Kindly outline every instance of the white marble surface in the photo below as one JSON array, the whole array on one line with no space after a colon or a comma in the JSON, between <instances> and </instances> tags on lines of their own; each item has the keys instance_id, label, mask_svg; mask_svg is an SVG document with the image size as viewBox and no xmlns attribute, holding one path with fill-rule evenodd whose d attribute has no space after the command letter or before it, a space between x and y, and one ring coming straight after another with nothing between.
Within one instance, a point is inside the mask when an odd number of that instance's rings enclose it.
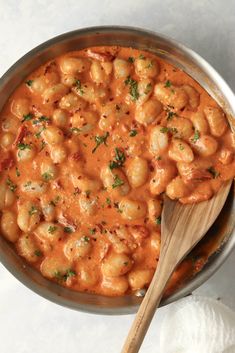
<instances>
[{"instance_id":1,"label":"white marble surface","mask_svg":"<svg viewBox=\"0 0 235 353\"><path fill-rule=\"evenodd\" d=\"M21 56L33 47L46 40L58 34L81 27L96 25L113 24L138 26L161 32L181 41L195 50L211 63L223 76L235 91L235 67L234 63L235 51L235 1L205 0L190 1L186 0L173 1L169 0L120 0L116 1L106 0L59 0L55 1L39 0L0 0L0 75ZM120 351L121 344L133 319L132 316L117 317L95 316L76 312L60 307L45 300L34 294L20 283L0 265L0 353L62 353L66 352L73 353L77 352L82 353L116 353ZM235 251L214 276L196 291L196 294L219 298L235 310L235 290L234 275ZM142 353L152 353L157 352L159 345L159 334L161 327L161 321L168 308L159 309L159 313L154 319L142 349Z\"/></svg>"}]
</instances>

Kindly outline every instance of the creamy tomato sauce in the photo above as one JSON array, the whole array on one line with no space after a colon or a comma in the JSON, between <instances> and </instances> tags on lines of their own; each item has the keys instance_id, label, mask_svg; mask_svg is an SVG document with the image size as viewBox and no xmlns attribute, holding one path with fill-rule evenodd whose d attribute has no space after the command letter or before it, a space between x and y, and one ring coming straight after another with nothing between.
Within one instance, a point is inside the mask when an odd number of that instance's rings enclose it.
<instances>
[{"instance_id":1,"label":"creamy tomato sauce","mask_svg":"<svg viewBox=\"0 0 235 353\"><path fill-rule=\"evenodd\" d=\"M16 251L42 273L46 277L72 289L113 296L134 292L145 288L149 285L158 261L160 248L160 230L163 193L185 204L203 201L212 197L218 190L223 182L235 176L234 140L224 113L217 104L200 85L185 73L150 53L129 48L113 47L96 47L68 53L42 66L28 77L15 91L9 99L0 115L1 124L0 197L1 221L1 234L15 245ZM185 260L173 276L168 288L168 293L181 280L196 270L192 261Z\"/></svg>"}]
</instances>

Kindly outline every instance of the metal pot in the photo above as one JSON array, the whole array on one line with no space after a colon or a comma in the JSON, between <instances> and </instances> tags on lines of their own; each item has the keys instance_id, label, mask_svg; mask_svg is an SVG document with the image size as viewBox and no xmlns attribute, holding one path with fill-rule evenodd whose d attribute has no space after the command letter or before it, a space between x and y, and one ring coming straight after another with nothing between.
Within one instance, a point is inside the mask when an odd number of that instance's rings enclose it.
<instances>
[{"instance_id":1,"label":"metal pot","mask_svg":"<svg viewBox=\"0 0 235 353\"><path fill-rule=\"evenodd\" d=\"M229 118L231 127L234 123L235 109L235 99L232 91L216 71L203 59L196 53L175 41L159 34L136 28L112 26L87 28L70 32L56 37L40 45L25 55L6 72L0 80L0 111L7 99L20 83L34 70L39 66L59 55L69 51L82 49L89 46L110 45L126 46L150 51L185 71L204 87L226 112ZM135 313L142 299L132 295L120 297L108 297L76 292L60 286L43 277L20 257L16 253L11 245L0 236L0 260L11 273L26 286L38 294L58 304L80 311L102 314L110 314L115 315ZM205 244L213 236L213 254L202 271L186 283L172 295L162 302L162 305L172 302L189 294L209 278L221 265L235 246L235 210L234 187L223 209L215 224L210 230L203 241Z\"/></svg>"}]
</instances>

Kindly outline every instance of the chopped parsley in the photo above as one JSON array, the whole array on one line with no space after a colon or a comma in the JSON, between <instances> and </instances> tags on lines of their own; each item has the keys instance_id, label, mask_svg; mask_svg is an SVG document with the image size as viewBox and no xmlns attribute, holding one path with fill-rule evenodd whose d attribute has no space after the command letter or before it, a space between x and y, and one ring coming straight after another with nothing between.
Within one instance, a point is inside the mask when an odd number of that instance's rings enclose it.
<instances>
[{"instance_id":1,"label":"chopped parsley","mask_svg":"<svg viewBox=\"0 0 235 353\"><path fill-rule=\"evenodd\" d=\"M139 60L140 59L144 60L145 58L146 57L142 54L140 54L139 56Z\"/></svg>"},{"instance_id":2,"label":"chopped parsley","mask_svg":"<svg viewBox=\"0 0 235 353\"><path fill-rule=\"evenodd\" d=\"M172 85L171 81L169 80L168 79L165 83L165 87L171 87Z\"/></svg>"},{"instance_id":3,"label":"chopped parsley","mask_svg":"<svg viewBox=\"0 0 235 353\"><path fill-rule=\"evenodd\" d=\"M49 204L55 207L58 203L60 200L60 196L58 195L52 200L51 200Z\"/></svg>"},{"instance_id":4,"label":"chopped parsley","mask_svg":"<svg viewBox=\"0 0 235 353\"><path fill-rule=\"evenodd\" d=\"M182 150L184 150L184 146L180 143L179 145L179 149Z\"/></svg>"},{"instance_id":5,"label":"chopped parsley","mask_svg":"<svg viewBox=\"0 0 235 353\"><path fill-rule=\"evenodd\" d=\"M106 132L103 136L101 135L102 136L99 135L95 136L95 138L96 146L93 148L92 153L96 153L95 152L100 145L103 144L106 146L107 146L107 139L109 135L109 132Z\"/></svg>"},{"instance_id":6,"label":"chopped parsley","mask_svg":"<svg viewBox=\"0 0 235 353\"><path fill-rule=\"evenodd\" d=\"M87 243L90 241L90 237L86 236L84 236L80 239L83 241Z\"/></svg>"},{"instance_id":7,"label":"chopped parsley","mask_svg":"<svg viewBox=\"0 0 235 353\"><path fill-rule=\"evenodd\" d=\"M42 252L40 250L36 250L35 249L34 254L38 257L42 256Z\"/></svg>"},{"instance_id":8,"label":"chopped parsley","mask_svg":"<svg viewBox=\"0 0 235 353\"><path fill-rule=\"evenodd\" d=\"M214 167L211 166L211 167L206 170L213 176L214 180L215 179L219 177L220 173L215 170Z\"/></svg>"},{"instance_id":9,"label":"chopped parsley","mask_svg":"<svg viewBox=\"0 0 235 353\"><path fill-rule=\"evenodd\" d=\"M160 130L162 133L166 133L170 132L170 133L174 134L178 132L179 131L175 128L162 127Z\"/></svg>"},{"instance_id":10,"label":"chopped parsley","mask_svg":"<svg viewBox=\"0 0 235 353\"><path fill-rule=\"evenodd\" d=\"M145 67L148 69L153 67L153 62L152 61Z\"/></svg>"},{"instance_id":11,"label":"chopped parsley","mask_svg":"<svg viewBox=\"0 0 235 353\"><path fill-rule=\"evenodd\" d=\"M32 216L32 215L37 213L38 211L36 207L34 206L32 206L28 213L29 213L30 216Z\"/></svg>"},{"instance_id":12,"label":"chopped parsley","mask_svg":"<svg viewBox=\"0 0 235 353\"><path fill-rule=\"evenodd\" d=\"M146 95L150 92L152 88L152 84L150 83L149 82L146 86L144 93Z\"/></svg>"},{"instance_id":13,"label":"chopped parsley","mask_svg":"<svg viewBox=\"0 0 235 353\"><path fill-rule=\"evenodd\" d=\"M16 169L16 176L19 177L20 176L20 172L17 166Z\"/></svg>"},{"instance_id":14,"label":"chopped parsley","mask_svg":"<svg viewBox=\"0 0 235 353\"><path fill-rule=\"evenodd\" d=\"M67 270L66 274L67 278L70 277L76 276L76 272L74 270L70 269L68 270Z\"/></svg>"},{"instance_id":15,"label":"chopped parsley","mask_svg":"<svg viewBox=\"0 0 235 353\"><path fill-rule=\"evenodd\" d=\"M8 177L6 181L6 183L9 188L12 192L16 192L15 191L17 187L17 185L13 183L13 181Z\"/></svg>"},{"instance_id":16,"label":"chopped parsley","mask_svg":"<svg viewBox=\"0 0 235 353\"><path fill-rule=\"evenodd\" d=\"M66 281L68 278L76 276L76 272L74 270L70 269L68 269L65 274L63 274L59 271L55 271L54 274L54 276L57 280L62 281Z\"/></svg>"},{"instance_id":17,"label":"chopped parsley","mask_svg":"<svg viewBox=\"0 0 235 353\"><path fill-rule=\"evenodd\" d=\"M41 143L41 146L39 152L40 152L45 148L46 144L47 143L43 140Z\"/></svg>"},{"instance_id":18,"label":"chopped parsley","mask_svg":"<svg viewBox=\"0 0 235 353\"><path fill-rule=\"evenodd\" d=\"M24 83L28 86L31 87L33 82L33 80L28 80Z\"/></svg>"},{"instance_id":19,"label":"chopped parsley","mask_svg":"<svg viewBox=\"0 0 235 353\"><path fill-rule=\"evenodd\" d=\"M80 80L76 80L75 83L76 88L79 90L81 95L85 94L84 93L84 90L82 88L81 81Z\"/></svg>"},{"instance_id":20,"label":"chopped parsley","mask_svg":"<svg viewBox=\"0 0 235 353\"><path fill-rule=\"evenodd\" d=\"M129 57L128 60L128 62L133 63L134 63L135 60L134 57Z\"/></svg>"},{"instance_id":21,"label":"chopped parsley","mask_svg":"<svg viewBox=\"0 0 235 353\"><path fill-rule=\"evenodd\" d=\"M37 119L33 121L34 126L35 125L42 122L50 122L50 118L49 118L45 116L42 116Z\"/></svg>"},{"instance_id":22,"label":"chopped parsley","mask_svg":"<svg viewBox=\"0 0 235 353\"><path fill-rule=\"evenodd\" d=\"M23 143L19 143L17 147L21 150L30 149L31 149L31 146L28 144Z\"/></svg>"},{"instance_id":23,"label":"chopped parsley","mask_svg":"<svg viewBox=\"0 0 235 353\"><path fill-rule=\"evenodd\" d=\"M124 183L125 182L121 179L120 179L118 175L114 175L114 183L112 185L113 190L115 188L123 185Z\"/></svg>"},{"instance_id":24,"label":"chopped parsley","mask_svg":"<svg viewBox=\"0 0 235 353\"><path fill-rule=\"evenodd\" d=\"M44 181L48 181L52 179L53 177L50 173L46 172L42 174L42 177Z\"/></svg>"},{"instance_id":25,"label":"chopped parsley","mask_svg":"<svg viewBox=\"0 0 235 353\"><path fill-rule=\"evenodd\" d=\"M42 129L40 131L35 134L36 139L37 138L40 138L41 134L45 129L45 127L42 127Z\"/></svg>"},{"instance_id":26,"label":"chopped parsley","mask_svg":"<svg viewBox=\"0 0 235 353\"><path fill-rule=\"evenodd\" d=\"M155 221L156 224L159 225L161 224L161 216L160 216L156 218Z\"/></svg>"},{"instance_id":27,"label":"chopped parsley","mask_svg":"<svg viewBox=\"0 0 235 353\"><path fill-rule=\"evenodd\" d=\"M129 136L132 137L136 136L138 132L136 132L138 131L134 129L130 131Z\"/></svg>"},{"instance_id":28,"label":"chopped parsley","mask_svg":"<svg viewBox=\"0 0 235 353\"><path fill-rule=\"evenodd\" d=\"M33 119L34 118L33 114L29 113L27 115L23 115L23 120L22 118L21 122L29 121Z\"/></svg>"},{"instance_id":29,"label":"chopped parsley","mask_svg":"<svg viewBox=\"0 0 235 353\"><path fill-rule=\"evenodd\" d=\"M192 140L193 143L197 143L196 142L200 137L200 132L197 130L196 129L193 137Z\"/></svg>"},{"instance_id":30,"label":"chopped parsley","mask_svg":"<svg viewBox=\"0 0 235 353\"><path fill-rule=\"evenodd\" d=\"M64 232L67 233L72 233L73 231L73 229L69 227L64 227Z\"/></svg>"},{"instance_id":31,"label":"chopped parsley","mask_svg":"<svg viewBox=\"0 0 235 353\"><path fill-rule=\"evenodd\" d=\"M90 234L94 235L96 233L96 229L94 228L90 228L92 229L89 229Z\"/></svg>"},{"instance_id":32,"label":"chopped parsley","mask_svg":"<svg viewBox=\"0 0 235 353\"><path fill-rule=\"evenodd\" d=\"M110 198L106 198L106 201L107 205L111 205L111 201Z\"/></svg>"},{"instance_id":33,"label":"chopped parsley","mask_svg":"<svg viewBox=\"0 0 235 353\"><path fill-rule=\"evenodd\" d=\"M111 161L109 164L109 167L111 170L117 168L122 167L124 165L126 158L124 152L118 148L115 148L115 161Z\"/></svg>"},{"instance_id":34,"label":"chopped parsley","mask_svg":"<svg viewBox=\"0 0 235 353\"><path fill-rule=\"evenodd\" d=\"M56 231L57 227L55 226L50 226L48 227L48 231L51 235L52 234Z\"/></svg>"},{"instance_id":35,"label":"chopped parsley","mask_svg":"<svg viewBox=\"0 0 235 353\"><path fill-rule=\"evenodd\" d=\"M123 82L127 85L129 85L129 93L131 97L132 100L134 101L138 100L139 96L140 96L138 90L138 82L130 77L129 75L126 80Z\"/></svg>"},{"instance_id":36,"label":"chopped parsley","mask_svg":"<svg viewBox=\"0 0 235 353\"><path fill-rule=\"evenodd\" d=\"M178 116L177 115L175 112L169 111L167 113L167 119L168 121L171 120L174 116Z\"/></svg>"},{"instance_id":37,"label":"chopped parsley","mask_svg":"<svg viewBox=\"0 0 235 353\"><path fill-rule=\"evenodd\" d=\"M160 132L164 133L168 133L169 132L169 128L165 127L162 127L160 130Z\"/></svg>"}]
</instances>

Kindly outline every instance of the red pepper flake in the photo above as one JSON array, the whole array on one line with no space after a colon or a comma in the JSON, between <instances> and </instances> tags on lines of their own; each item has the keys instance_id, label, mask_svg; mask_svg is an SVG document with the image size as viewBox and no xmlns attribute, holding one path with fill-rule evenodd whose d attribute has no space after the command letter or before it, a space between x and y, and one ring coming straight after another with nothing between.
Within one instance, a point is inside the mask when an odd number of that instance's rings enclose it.
<instances>
[{"instance_id":1,"label":"red pepper flake","mask_svg":"<svg viewBox=\"0 0 235 353\"><path fill-rule=\"evenodd\" d=\"M0 172L4 171L2 170L7 170L12 168L14 164L14 159L10 154L9 156L0 161Z\"/></svg>"},{"instance_id":2,"label":"red pepper flake","mask_svg":"<svg viewBox=\"0 0 235 353\"><path fill-rule=\"evenodd\" d=\"M100 53L92 51L93 50L88 49L87 51L88 57L89 57L102 62L109 61L113 61L115 57L115 56L108 52L104 53Z\"/></svg>"},{"instance_id":3,"label":"red pepper flake","mask_svg":"<svg viewBox=\"0 0 235 353\"><path fill-rule=\"evenodd\" d=\"M27 136L28 132L27 127L23 125L18 129L18 132L15 140L13 144L13 147L17 146L20 142L21 143L24 137Z\"/></svg>"},{"instance_id":4,"label":"red pepper flake","mask_svg":"<svg viewBox=\"0 0 235 353\"><path fill-rule=\"evenodd\" d=\"M74 153L69 157L72 159L76 161L77 161L81 160L82 156L80 152L76 152Z\"/></svg>"}]
</instances>

